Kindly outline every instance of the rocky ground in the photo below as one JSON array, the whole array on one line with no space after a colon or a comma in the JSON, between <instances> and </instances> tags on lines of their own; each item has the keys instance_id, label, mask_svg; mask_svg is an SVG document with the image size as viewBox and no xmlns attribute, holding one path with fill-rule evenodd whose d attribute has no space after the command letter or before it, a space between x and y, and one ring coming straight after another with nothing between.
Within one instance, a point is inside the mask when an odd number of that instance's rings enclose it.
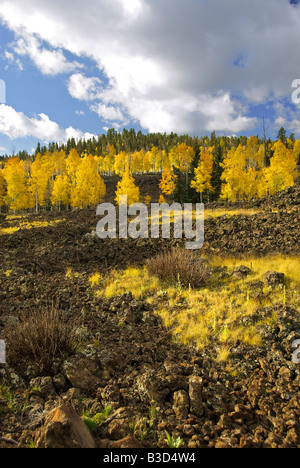
<instances>
[{"instance_id":1,"label":"rocky ground","mask_svg":"<svg viewBox=\"0 0 300 468\"><path fill-rule=\"evenodd\" d=\"M175 342L147 302L136 301L130 293L111 299L96 298L88 282L89 275L96 271L105 274L115 267L122 268L131 263L143 264L147 258L180 242L176 241L101 241L91 234L98 222L93 210L70 213L32 215L32 220L60 220L55 226L20 230L10 235L1 235L0 304L0 339L18 328L25 312L46 309L52 304L60 310L66 327L72 331L81 346L66 356L57 356L47 369L42 369L32 354L0 366L0 448L33 447L95 447L99 448L142 447L168 447L166 432L189 448L239 447L244 448L300 448L300 365L292 361L292 345L300 336L300 314L288 306L261 309L247 318L249 325L275 314L276 320L263 328L264 344L262 348L248 348L240 343L231 350L232 372L228 374L225 364L214 362L209 349L199 351ZM277 212L271 213L269 200L262 203L262 212L256 215L213 218L207 220L204 252L239 254L249 252L260 254L275 252L299 255L299 185L273 197L272 206ZM12 223L4 219L0 227L11 227ZM65 276L69 267L76 273Z\"/></svg>"}]
</instances>

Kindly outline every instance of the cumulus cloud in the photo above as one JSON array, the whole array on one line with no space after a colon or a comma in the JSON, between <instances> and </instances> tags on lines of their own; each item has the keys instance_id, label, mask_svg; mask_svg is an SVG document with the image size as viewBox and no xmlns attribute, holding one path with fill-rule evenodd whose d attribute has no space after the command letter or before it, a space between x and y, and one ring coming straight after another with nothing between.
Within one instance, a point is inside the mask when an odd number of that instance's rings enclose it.
<instances>
[{"instance_id":1,"label":"cumulus cloud","mask_svg":"<svg viewBox=\"0 0 300 468\"><path fill-rule=\"evenodd\" d=\"M76 73L71 76L68 81L67 84L70 95L75 98L82 101L92 101L98 98L100 94L102 89L101 84L102 83L100 79L96 77L87 77L81 73Z\"/></svg>"},{"instance_id":2,"label":"cumulus cloud","mask_svg":"<svg viewBox=\"0 0 300 468\"><path fill-rule=\"evenodd\" d=\"M39 68L45 73L56 64L58 70L66 70L70 65L64 58L63 50L68 51L80 58L85 57L92 59L99 69L99 76L88 77L86 73L71 70L67 86L72 97L88 102L91 108L107 121L116 120L120 123L128 121L128 116L149 131L205 132L213 130L229 133L245 132L252 129L257 121L248 115L248 106L264 103L270 99L279 100L291 95L291 82L300 76L300 70L296 59L300 46L300 8L285 0L200 0L117 0L113 2L106 0L95 0L83 9L81 0L53 0L49 2L45 0L2 0L0 17L19 37L19 51L29 54ZM41 40L44 47L39 46Z\"/></svg>"},{"instance_id":3,"label":"cumulus cloud","mask_svg":"<svg viewBox=\"0 0 300 468\"><path fill-rule=\"evenodd\" d=\"M46 75L55 75L63 73L69 73L83 66L77 62L69 62L64 55L62 50L50 50L45 47L41 46L40 41L34 36L23 32L23 36L10 45L11 53L8 49L5 53L7 59L11 61L15 61L22 71L23 67L20 57L24 57L28 56L42 73Z\"/></svg>"},{"instance_id":4,"label":"cumulus cloud","mask_svg":"<svg viewBox=\"0 0 300 468\"><path fill-rule=\"evenodd\" d=\"M56 122L50 120L48 116L44 114L40 114L32 118L28 117L22 112L17 112L16 110L9 106L2 104L0 107L0 132L12 139L31 136L45 142L54 141L60 141L65 142L70 138L80 139L81 138L91 138L95 135L88 133L84 133L79 130L70 127L66 129L61 128Z\"/></svg>"}]
</instances>

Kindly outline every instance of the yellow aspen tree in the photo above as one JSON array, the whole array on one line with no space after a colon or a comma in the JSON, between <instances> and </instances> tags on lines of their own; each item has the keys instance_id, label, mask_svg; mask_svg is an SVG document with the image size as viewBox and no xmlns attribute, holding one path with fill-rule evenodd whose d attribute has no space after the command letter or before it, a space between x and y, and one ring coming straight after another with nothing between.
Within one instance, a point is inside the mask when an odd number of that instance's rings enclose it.
<instances>
[{"instance_id":1,"label":"yellow aspen tree","mask_svg":"<svg viewBox=\"0 0 300 468\"><path fill-rule=\"evenodd\" d=\"M161 193L160 195L158 203L161 204L167 203L166 202L166 201L163 195Z\"/></svg>"},{"instance_id":2,"label":"yellow aspen tree","mask_svg":"<svg viewBox=\"0 0 300 468\"><path fill-rule=\"evenodd\" d=\"M116 155L114 165L114 172L121 175L125 172L126 166L128 163L128 156L126 152L125 151L121 151L120 153Z\"/></svg>"},{"instance_id":3,"label":"yellow aspen tree","mask_svg":"<svg viewBox=\"0 0 300 468\"><path fill-rule=\"evenodd\" d=\"M300 140L296 140L296 141L293 148L293 153L295 157L297 165L298 164L300 164Z\"/></svg>"},{"instance_id":4,"label":"yellow aspen tree","mask_svg":"<svg viewBox=\"0 0 300 468\"><path fill-rule=\"evenodd\" d=\"M257 154L260 148L260 145L258 137L254 136L250 136L247 140L247 142L245 150L246 154L247 166L251 166L252 167L256 166L257 160Z\"/></svg>"},{"instance_id":5,"label":"yellow aspen tree","mask_svg":"<svg viewBox=\"0 0 300 468\"><path fill-rule=\"evenodd\" d=\"M171 165L170 159L168 154L167 151L163 150L162 153L162 169L161 171L162 173L164 169L171 169L172 166Z\"/></svg>"},{"instance_id":6,"label":"yellow aspen tree","mask_svg":"<svg viewBox=\"0 0 300 468\"><path fill-rule=\"evenodd\" d=\"M128 165L122 177L117 186L116 196L115 200L118 206L119 204L119 197L123 195L127 195L127 202L128 206L139 202L141 198L140 193L139 187L136 186L135 183L134 179L130 171Z\"/></svg>"},{"instance_id":7,"label":"yellow aspen tree","mask_svg":"<svg viewBox=\"0 0 300 468\"><path fill-rule=\"evenodd\" d=\"M0 169L0 211L1 213L1 209L5 204L4 200L5 192L5 182L4 173L2 169Z\"/></svg>"},{"instance_id":8,"label":"yellow aspen tree","mask_svg":"<svg viewBox=\"0 0 300 468\"><path fill-rule=\"evenodd\" d=\"M155 146L154 146L149 153L149 157L151 164L151 170L153 173L157 172L158 168L157 164L159 164L160 152L160 150Z\"/></svg>"},{"instance_id":9,"label":"yellow aspen tree","mask_svg":"<svg viewBox=\"0 0 300 468\"><path fill-rule=\"evenodd\" d=\"M30 189L32 193L35 198L35 204L36 212L38 212L40 206L44 205L46 198L46 193L49 183L51 176L52 170L51 165L49 159L49 154L48 152L44 155L38 154L35 160L31 166L31 170Z\"/></svg>"},{"instance_id":10,"label":"yellow aspen tree","mask_svg":"<svg viewBox=\"0 0 300 468\"><path fill-rule=\"evenodd\" d=\"M59 211L61 209L61 205L69 205L70 201L71 187L70 178L66 174L64 175L58 175L55 179L53 186L51 200L53 206L56 205L60 206L59 207Z\"/></svg>"},{"instance_id":11,"label":"yellow aspen tree","mask_svg":"<svg viewBox=\"0 0 300 468\"><path fill-rule=\"evenodd\" d=\"M145 155L144 158L144 172L149 173L151 170L152 165L151 158L151 152L148 151Z\"/></svg>"},{"instance_id":12,"label":"yellow aspen tree","mask_svg":"<svg viewBox=\"0 0 300 468\"><path fill-rule=\"evenodd\" d=\"M75 186L76 182L76 174L77 170L81 163L81 159L76 149L71 149L71 150L67 158L66 164L67 172L71 180L73 186Z\"/></svg>"},{"instance_id":13,"label":"yellow aspen tree","mask_svg":"<svg viewBox=\"0 0 300 468\"><path fill-rule=\"evenodd\" d=\"M105 158L105 166L107 174L111 175L114 170L114 166L116 154L116 150L114 146L115 145L108 144L107 146Z\"/></svg>"},{"instance_id":14,"label":"yellow aspen tree","mask_svg":"<svg viewBox=\"0 0 300 468\"><path fill-rule=\"evenodd\" d=\"M99 155L101 156L95 156L95 159L97 163L97 169L99 174L103 174L104 172L104 160L103 156Z\"/></svg>"},{"instance_id":15,"label":"yellow aspen tree","mask_svg":"<svg viewBox=\"0 0 300 468\"><path fill-rule=\"evenodd\" d=\"M64 150L59 150L61 151L55 151L52 156L53 158L53 167L54 171L53 175L55 176L58 175L62 175L66 174L66 169L67 171L66 164L66 154Z\"/></svg>"},{"instance_id":16,"label":"yellow aspen tree","mask_svg":"<svg viewBox=\"0 0 300 468\"><path fill-rule=\"evenodd\" d=\"M233 201L239 200L244 197L246 184L246 174L245 170L246 164L246 153L242 145L239 145L238 148L232 148L228 152L221 166L224 170L221 179L224 182L222 186L221 195L221 199L229 199Z\"/></svg>"},{"instance_id":17,"label":"yellow aspen tree","mask_svg":"<svg viewBox=\"0 0 300 468\"><path fill-rule=\"evenodd\" d=\"M213 153L214 148L212 147L207 148L201 147L200 150L200 157L199 161L198 166L195 170L195 178L191 183L191 187L195 189L200 195L201 204L203 199L203 195L204 191L211 192L215 191L211 184L212 179L213 165L214 164Z\"/></svg>"},{"instance_id":18,"label":"yellow aspen tree","mask_svg":"<svg viewBox=\"0 0 300 468\"><path fill-rule=\"evenodd\" d=\"M268 187L267 180L266 175L267 177L267 172L268 168L264 167L263 167L261 171L258 173L257 180L257 190L256 194L258 198L263 198L267 196L268 194Z\"/></svg>"},{"instance_id":19,"label":"yellow aspen tree","mask_svg":"<svg viewBox=\"0 0 300 468\"><path fill-rule=\"evenodd\" d=\"M258 195L261 189L260 187L263 182L263 174L265 163L265 150L263 145L259 145L257 137L252 137L257 139L257 145L249 143L246 148L246 167L244 171L245 183L244 193L244 197L250 199L260 195ZM252 140L255 142L256 140ZM249 148L251 149L249 152Z\"/></svg>"},{"instance_id":20,"label":"yellow aspen tree","mask_svg":"<svg viewBox=\"0 0 300 468\"><path fill-rule=\"evenodd\" d=\"M142 149L141 151L140 149L139 156L141 167L141 172L144 173L145 171L145 154L146 154L144 150Z\"/></svg>"},{"instance_id":21,"label":"yellow aspen tree","mask_svg":"<svg viewBox=\"0 0 300 468\"><path fill-rule=\"evenodd\" d=\"M159 187L164 195L171 195L173 194L176 187L177 174L176 176L173 171L173 170L167 168L163 171L162 176L162 178L160 182Z\"/></svg>"},{"instance_id":22,"label":"yellow aspen tree","mask_svg":"<svg viewBox=\"0 0 300 468\"><path fill-rule=\"evenodd\" d=\"M193 148L184 143L180 144L176 147L172 148L170 152L170 160L171 164L177 168L182 172L186 172L186 185L188 185L188 177L189 169L195 157L195 152Z\"/></svg>"},{"instance_id":23,"label":"yellow aspen tree","mask_svg":"<svg viewBox=\"0 0 300 468\"><path fill-rule=\"evenodd\" d=\"M131 158L131 164L132 172L135 173L141 173L143 170L143 165L142 152L140 151L138 152L136 152L132 153Z\"/></svg>"},{"instance_id":24,"label":"yellow aspen tree","mask_svg":"<svg viewBox=\"0 0 300 468\"><path fill-rule=\"evenodd\" d=\"M144 198L144 203L149 207L151 203L151 197L148 193Z\"/></svg>"},{"instance_id":25,"label":"yellow aspen tree","mask_svg":"<svg viewBox=\"0 0 300 468\"><path fill-rule=\"evenodd\" d=\"M31 208L33 208L34 204L33 198L30 195L28 188L28 177L25 170L25 165L24 161L20 161L19 158L11 158L4 166L3 172L7 187L7 192L4 198L5 203L9 206L11 210L16 211Z\"/></svg>"},{"instance_id":26,"label":"yellow aspen tree","mask_svg":"<svg viewBox=\"0 0 300 468\"><path fill-rule=\"evenodd\" d=\"M80 164L76 172L76 180L75 187L72 187L71 192L71 205L75 208L81 208L99 204L103 201L106 194L106 187L103 180L97 170L97 162L91 154L82 159Z\"/></svg>"},{"instance_id":27,"label":"yellow aspen tree","mask_svg":"<svg viewBox=\"0 0 300 468\"><path fill-rule=\"evenodd\" d=\"M279 139L273 146L274 154L270 162L270 166L266 170L266 181L268 189L268 193L271 195L278 191L283 190L289 186L293 186L297 177L297 165L295 156L292 150L287 148Z\"/></svg>"}]
</instances>

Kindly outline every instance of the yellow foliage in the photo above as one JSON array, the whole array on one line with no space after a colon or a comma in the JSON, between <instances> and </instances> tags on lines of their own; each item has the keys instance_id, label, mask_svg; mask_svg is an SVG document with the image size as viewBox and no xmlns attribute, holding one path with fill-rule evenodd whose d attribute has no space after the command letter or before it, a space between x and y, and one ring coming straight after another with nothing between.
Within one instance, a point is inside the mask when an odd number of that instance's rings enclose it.
<instances>
[{"instance_id":1,"label":"yellow foliage","mask_svg":"<svg viewBox=\"0 0 300 468\"><path fill-rule=\"evenodd\" d=\"M183 143L175 147L170 151L170 160L171 164L178 168L181 171L188 171L190 166L193 161L195 157L195 152L193 148L184 143Z\"/></svg>"},{"instance_id":2,"label":"yellow foliage","mask_svg":"<svg viewBox=\"0 0 300 468\"><path fill-rule=\"evenodd\" d=\"M176 181L177 177L171 169L167 168L163 171L162 176L162 178L160 182L159 188L161 189L162 193L168 195L172 195L175 189L176 185Z\"/></svg>"},{"instance_id":3,"label":"yellow foliage","mask_svg":"<svg viewBox=\"0 0 300 468\"><path fill-rule=\"evenodd\" d=\"M119 197L122 196L127 196L127 202L128 206L129 206L140 201L140 192L139 188L135 185L135 182L133 177L130 171L128 165L124 173L120 182L118 183L117 188L115 202L116 200L117 205L119 205Z\"/></svg>"},{"instance_id":4,"label":"yellow foliage","mask_svg":"<svg viewBox=\"0 0 300 468\"><path fill-rule=\"evenodd\" d=\"M90 275L89 281L92 287L100 285L99 284L100 280L104 279L103 278L102 274L96 273L91 276Z\"/></svg>"},{"instance_id":5,"label":"yellow foliage","mask_svg":"<svg viewBox=\"0 0 300 468\"><path fill-rule=\"evenodd\" d=\"M149 195L147 195L144 199L145 204L148 206L150 206L151 202L151 196Z\"/></svg>"},{"instance_id":6,"label":"yellow foliage","mask_svg":"<svg viewBox=\"0 0 300 468\"><path fill-rule=\"evenodd\" d=\"M93 156L89 155L84 157L80 162L75 172L74 185L71 189L71 206L81 208L92 205L96 205L102 202L106 194L106 187L103 180L97 170L97 162Z\"/></svg>"},{"instance_id":7,"label":"yellow foliage","mask_svg":"<svg viewBox=\"0 0 300 468\"><path fill-rule=\"evenodd\" d=\"M5 183L4 174L3 170L0 169L0 208L5 205L4 199L5 193Z\"/></svg>"},{"instance_id":8,"label":"yellow foliage","mask_svg":"<svg viewBox=\"0 0 300 468\"><path fill-rule=\"evenodd\" d=\"M21 210L34 207L34 201L30 193L28 185L28 174L26 173L24 161L20 161L19 158L10 158L4 167L3 174L6 181L7 187L7 193L4 199L5 203L10 206L10 210Z\"/></svg>"},{"instance_id":9,"label":"yellow foliage","mask_svg":"<svg viewBox=\"0 0 300 468\"><path fill-rule=\"evenodd\" d=\"M288 186L293 186L297 176L297 164L295 155L291 149L286 148L286 147L279 139L274 145L274 156L271 158L270 167L265 169L265 179L269 194L273 194L277 191L284 190Z\"/></svg>"},{"instance_id":10,"label":"yellow foliage","mask_svg":"<svg viewBox=\"0 0 300 468\"><path fill-rule=\"evenodd\" d=\"M201 200L202 198L202 193L207 190L208 191L213 192L214 190L211 184L212 174L214 161L213 160L213 147L207 148L201 147L200 149L201 153L199 162L197 167L195 171L195 177L190 186L195 189L199 193L201 194Z\"/></svg>"}]
</instances>

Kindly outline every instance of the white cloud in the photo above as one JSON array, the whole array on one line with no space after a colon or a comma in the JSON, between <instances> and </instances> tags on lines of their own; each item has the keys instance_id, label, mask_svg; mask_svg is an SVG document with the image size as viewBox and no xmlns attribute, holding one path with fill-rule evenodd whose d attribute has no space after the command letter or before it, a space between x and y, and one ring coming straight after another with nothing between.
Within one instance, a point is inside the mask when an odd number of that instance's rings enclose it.
<instances>
[{"instance_id":1,"label":"white cloud","mask_svg":"<svg viewBox=\"0 0 300 468\"><path fill-rule=\"evenodd\" d=\"M62 49L53 50L43 47L37 37L23 31L23 35L9 45L9 50L5 50L5 58L11 62L15 62L22 71L24 69L21 59L27 56L31 59L39 70L46 75L55 75L63 73L69 73L73 72L77 69L83 66L77 62L69 62L64 55Z\"/></svg>"},{"instance_id":2,"label":"white cloud","mask_svg":"<svg viewBox=\"0 0 300 468\"><path fill-rule=\"evenodd\" d=\"M105 101L110 103L119 101L114 99L109 89L104 89L101 80L96 77L87 77L81 73L72 74L67 83L68 89L71 96L79 100L89 102L90 110L96 113L106 122L115 122L117 127L119 121L125 123L126 119L122 111L118 108L104 103Z\"/></svg>"},{"instance_id":3,"label":"white cloud","mask_svg":"<svg viewBox=\"0 0 300 468\"><path fill-rule=\"evenodd\" d=\"M23 65L20 59L13 54L13 53L6 50L4 54L5 59L9 62L11 63L15 63L19 69L20 70L22 71L23 69ZM8 68L7 65L6 68Z\"/></svg>"},{"instance_id":4,"label":"white cloud","mask_svg":"<svg viewBox=\"0 0 300 468\"><path fill-rule=\"evenodd\" d=\"M88 133L84 133L79 130L70 127L66 129L61 128L56 122L50 120L48 116L44 114L40 114L37 116L31 118L7 105L2 104L0 107L0 133L7 135L10 139L29 137L29 136L34 137L44 142L57 141L61 141L65 142L69 138L73 138L77 139L84 138L91 138L95 135Z\"/></svg>"},{"instance_id":5,"label":"white cloud","mask_svg":"<svg viewBox=\"0 0 300 468\"><path fill-rule=\"evenodd\" d=\"M118 0L114 2L106 0L95 0L84 7L81 0L53 0L49 2L45 0L2 0L0 18L19 36L18 47L19 57L23 50L44 73L62 70L73 73L68 82L68 90L74 98L87 102L91 108L107 121L131 118L140 122L143 127L152 131L200 132L213 130L229 133L246 132L254 127L256 120L248 116L248 105L265 103L269 98L279 100L291 94L291 82L300 76L300 69L296 59L300 48L300 8L291 7L288 0L204 0ZM88 79L87 72L79 74L65 58L64 50L83 58L87 57L93 60L99 69L99 77L103 72L108 83L96 76Z\"/></svg>"},{"instance_id":6,"label":"white cloud","mask_svg":"<svg viewBox=\"0 0 300 468\"><path fill-rule=\"evenodd\" d=\"M106 121L124 121L124 116L122 112L118 109L112 106L107 106L104 104L99 103L90 107L95 112Z\"/></svg>"},{"instance_id":7,"label":"white cloud","mask_svg":"<svg viewBox=\"0 0 300 468\"><path fill-rule=\"evenodd\" d=\"M101 85L101 81L98 77L93 77L89 78L81 73L76 73L71 76L68 81L67 84L69 92L72 97L82 101L91 101L95 99L100 95L102 87Z\"/></svg>"},{"instance_id":8,"label":"white cloud","mask_svg":"<svg viewBox=\"0 0 300 468\"><path fill-rule=\"evenodd\" d=\"M139 0L118 0L121 4L123 8L125 13L127 14L130 19L137 19L142 12L143 6L143 2Z\"/></svg>"}]
</instances>

